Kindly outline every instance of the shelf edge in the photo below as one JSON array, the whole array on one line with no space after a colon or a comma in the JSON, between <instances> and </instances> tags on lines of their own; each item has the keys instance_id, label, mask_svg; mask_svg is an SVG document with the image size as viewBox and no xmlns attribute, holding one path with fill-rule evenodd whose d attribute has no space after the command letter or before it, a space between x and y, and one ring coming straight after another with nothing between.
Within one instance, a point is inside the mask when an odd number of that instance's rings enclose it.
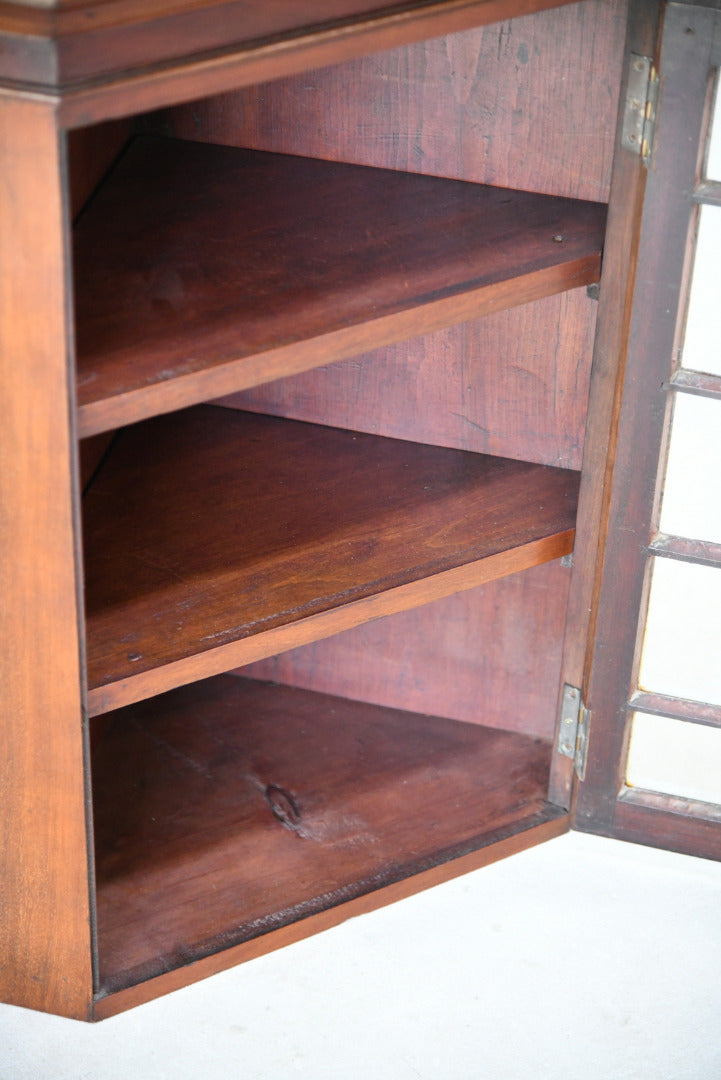
<instances>
[{"instance_id":1,"label":"shelf edge","mask_svg":"<svg viewBox=\"0 0 721 1080\"><path fill-rule=\"evenodd\" d=\"M190 656L113 683L89 688L87 694L88 714L92 717L170 690L330 636L384 616L411 609L531 567L570 554L573 549L574 530L570 529L432 576L405 584L337 608Z\"/></svg>"},{"instance_id":2,"label":"shelf edge","mask_svg":"<svg viewBox=\"0 0 721 1080\"><path fill-rule=\"evenodd\" d=\"M593 283L600 278L601 255L588 256L420 305L308 339L220 364L103 399L79 405L77 414L78 436L82 438L113 430L118 427L307 371L411 338ZM369 328L374 340L369 343Z\"/></svg>"},{"instance_id":3,"label":"shelf edge","mask_svg":"<svg viewBox=\"0 0 721 1080\"><path fill-rule=\"evenodd\" d=\"M548 802L541 811L484 837L483 845L468 853L408 877L252 939L124 989L96 997L94 1005L94 1020L101 1020L232 967L341 924L348 919L380 908L564 834L569 828L568 812Z\"/></svg>"}]
</instances>

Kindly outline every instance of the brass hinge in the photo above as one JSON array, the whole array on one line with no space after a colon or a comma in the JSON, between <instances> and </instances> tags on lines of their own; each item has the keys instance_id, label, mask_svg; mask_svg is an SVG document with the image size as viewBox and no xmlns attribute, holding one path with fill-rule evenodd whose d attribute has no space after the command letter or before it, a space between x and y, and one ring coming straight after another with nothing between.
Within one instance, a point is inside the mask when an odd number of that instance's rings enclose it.
<instances>
[{"instance_id":1,"label":"brass hinge","mask_svg":"<svg viewBox=\"0 0 721 1080\"><path fill-rule=\"evenodd\" d=\"M659 88L659 77L652 59L638 54L631 54L624 113L621 142L623 148L634 152L640 156L644 164L648 166L653 146Z\"/></svg>"},{"instance_id":2,"label":"brass hinge","mask_svg":"<svg viewBox=\"0 0 721 1080\"><path fill-rule=\"evenodd\" d=\"M564 683L558 732L557 751L574 761L575 770L580 780L585 778L586 761L590 715L583 702L580 689Z\"/></svg>"}]
</instances>

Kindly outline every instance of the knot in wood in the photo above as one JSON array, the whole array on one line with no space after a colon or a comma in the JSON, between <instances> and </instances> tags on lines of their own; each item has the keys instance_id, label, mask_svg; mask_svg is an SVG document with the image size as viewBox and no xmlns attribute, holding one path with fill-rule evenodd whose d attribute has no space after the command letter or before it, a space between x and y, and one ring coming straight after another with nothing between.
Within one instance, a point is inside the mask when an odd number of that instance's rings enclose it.
<instances>
[{"instance_id":1,"label":"knot in wood","mask_svg":"<svg viewBox=\"0 0 721 1080\"><path fill-rule=\"evenodd\" d=\"M273 815L287 828L297 833L301 821L301 815L296 802L292 795L284 789L274 784L268 784L265 790L265 795Z\"/></svg>"}]
</instances>

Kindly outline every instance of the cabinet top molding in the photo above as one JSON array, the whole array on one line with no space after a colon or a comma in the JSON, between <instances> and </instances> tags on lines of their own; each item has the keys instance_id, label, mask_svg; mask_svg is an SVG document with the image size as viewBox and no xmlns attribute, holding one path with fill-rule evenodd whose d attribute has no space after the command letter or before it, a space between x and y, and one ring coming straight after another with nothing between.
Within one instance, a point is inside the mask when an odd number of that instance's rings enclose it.
<instances>
[{"instance_id":1,"label":"cabinet top molding","mask_svg":"<svg viewBox=\"0 0 721 1080\"><path fill-rule=\"evenodd\" d=\"M49 95L60 100L60 123L73 127L259 82L413 42L562 5L572 0L407 0L403 3L381 3L371 0L207 0L0 0L0 89Z\"/></svg>"}]
</instances>

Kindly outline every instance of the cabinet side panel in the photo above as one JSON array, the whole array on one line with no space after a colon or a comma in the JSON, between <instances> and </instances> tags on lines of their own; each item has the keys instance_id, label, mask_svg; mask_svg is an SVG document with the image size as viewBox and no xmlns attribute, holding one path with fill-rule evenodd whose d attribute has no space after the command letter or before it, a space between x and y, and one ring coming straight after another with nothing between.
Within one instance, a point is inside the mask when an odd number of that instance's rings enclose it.
<instances>
[{"instance_id":1,"label":"cabinet side panel","mask_svg":"<svg viewBox=\"0 0 721 1080\"><path fill-rule=\"evenodd\" d=\"M556 560L429 605L385 619L244 668L243 674L395 707L551 738L554 730L556 689L559 675L569 571Z\"/></svg>"},{"instance_id":2,"label":"cabinet side panel","mask_svg":"<svg viewBox=\"0 0 721 1080\"><path fill-rule=\"evenodd\" d=\"M2 918L0 922L0 996L4 1001L81 1018L86 1018L92 990L76 565L73 520L72 447L67 357L68 308L64 266L65 223L62 156L52 110L47 105L0 99L0 396L3 417L0 432L0 740L0 880L2 884Z\"/></svg>"},{"instance_id":3,"label":"cabinet side panel","mask_svg":"<svg viewBox=\"0 0 721 1080\"><path fill-rule=\"evenodd\" d=\"M79 213L132 133L131 121L123 120L75 130L68 134L68 160L72 213L74 217Z\"/></svg>"}]
</instances>

